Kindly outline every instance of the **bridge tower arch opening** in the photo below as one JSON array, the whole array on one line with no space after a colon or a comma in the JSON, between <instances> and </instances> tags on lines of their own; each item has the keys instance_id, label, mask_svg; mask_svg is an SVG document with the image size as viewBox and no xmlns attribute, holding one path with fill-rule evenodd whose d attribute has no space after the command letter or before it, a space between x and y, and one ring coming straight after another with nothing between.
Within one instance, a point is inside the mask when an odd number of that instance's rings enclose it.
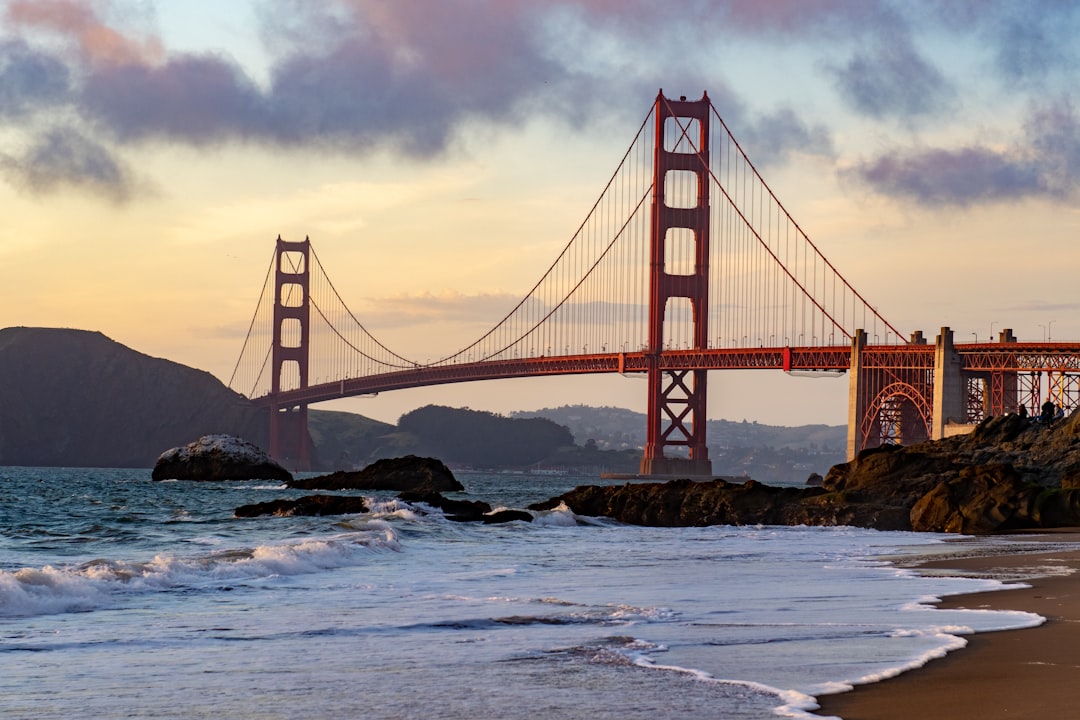
<instances>
[{"instance_id":1,"label":"bridge tower arch opening","mask_svg":"<svg viewBox=\"0 0 1080 720\"><path fill-rule=\"evenodd\" d=\"M299 242L285 241L279 236L276 241L274 275L273 331L271 351L272 376L271 381L271 397L277 397L283 390L306 389L309 383L310 311L310 239ZM275 402L270 405L270 456L297 470L309 470L311 466L310 438L308 432L307 404L281 405Z\"/></svg>"},{"instance_id":2,"label":"bridge tower arch opening","mask_svg":"<svg viewBox=\"0 0 1080 720\"><path fill-rule=\"evenodd\" d=\"M931 424L931 408L925 397L913 387L905 383L896 383L883 389L875 399L867 416L869 420L868 426L864 429L865 447L875 447L886 444L894 444L907 445L925 441L930 438Z\"/></svg>"},{"instance_id":3,"label":"bridge tower arch opening","mask_svg":"<svg viewBox=\"0 0 1080 720\"><path fill-rule=\"evenodd\" d=\"M709 135L711 106L707 93L696 101L667 99L661 91L656 98L650 243L646 445L639 470L646 475L712 475L706 440L706 414L707 370L664 370L659 365L665 342L665 319L670 301L684 299L691 305L692 347L696 350L707 350L710 240L710 176ZM691 256L683 251L670 251L675 244L692 249L693 262L675 262L673 258ZM683 456L667 456L666 449Z\"/></svg>"}]
</instances>

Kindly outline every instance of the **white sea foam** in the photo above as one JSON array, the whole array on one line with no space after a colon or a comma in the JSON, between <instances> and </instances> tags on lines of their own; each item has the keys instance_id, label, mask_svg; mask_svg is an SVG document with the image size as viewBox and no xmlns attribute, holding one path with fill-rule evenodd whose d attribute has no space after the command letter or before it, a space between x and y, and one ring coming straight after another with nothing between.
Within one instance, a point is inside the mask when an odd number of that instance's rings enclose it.
<instances>
[{"instance_id":1,"label":"white sea foam","mask_svg":"<svg viewBox=\"0 0 1080 720\"><path fill-rule=\"evenodd\" d=\"M549 511L533 511L534 523L538 525L566 527L570 527L583 524L581 519L563 502L556 507Z\"/></svg>"},{"instance_id":2,"label":"white sea foam","mask_svg":"<svg viewBox=\"0 0 1080 720\"><path fill-rule=\"evenodd\" d=\"M820 707L813 696L794 690L787 690L752 681L718 678L703 670L671 664L658 663L646 653L667 650L662 646L652 646L642 643L628 646L622 650L631 658L634 665L652 670L672 672L690 676L699 681L747 689L755 693L774 696L782 703L774 707L773 711L776 715L784 717L823 720L820 716L809 714Z\"/></svg>"},{"instance_id":3,"label":"white sea foam","mask_svg":"<svg viewBox=\"0 0 1080 720\"><path fill-rule=\"evenodd\" d=\"M123 593L155 591L187 586L201 587L209 583L236 582L268 577L302 575L362 563L372 550L395 549L397 542L392 527L380 531L344 534L335 537L262 545L249 549L240 548L187 557L159 554L144 562L99 559L68 566L47 565L40 568L24 568L12 571L0 571L0 616L23 616L85 611L114 605Z\"/></svg>"}]
</instances>

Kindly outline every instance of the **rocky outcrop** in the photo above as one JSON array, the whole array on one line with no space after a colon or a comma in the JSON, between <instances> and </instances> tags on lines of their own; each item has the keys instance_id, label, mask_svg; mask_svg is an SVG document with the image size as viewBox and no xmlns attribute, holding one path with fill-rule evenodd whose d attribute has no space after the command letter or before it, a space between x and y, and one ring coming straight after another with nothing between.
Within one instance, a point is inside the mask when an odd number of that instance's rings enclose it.
<instances>
[{"instance_id":1,"label":"rocky outcrop","mask_svg":"<svg viewBox=\"0 0 1080 720\"><path fill-rule=\"evenodd\" d=\"M179 480L212 481L264 479L288 482L292 480L291 473L272 459L256 445L243 439L228 435L207 435L185 446L170 449L160 455L152 471L152 478L156 480L175 479Z\"/></svg>"},{"instance_id":2,"label":"rocky outcrop","mask_svg":"<svg viewBox=\"0 0 1080 720\"><path fill-rule=\"evenodd\" d=\"M492 510L490 504L480 501L453 500L446 498L437 492L402 492L397 497L402 500L411 504L422 503L442 510L447 518L451 520L464 522L469 521L482 521L484 516Z\"/></svg>"},{"instance_id":3,"label":"rocky outcrop","mask_svg":"<svg viewBox=\"0 0 1080 720\"><path fill-rule=\"evenodd\" d=\"M856 525L889 529L907 529L907 513L879 503L864 503L857 505L837 501L819 487L803 488L770 486L751 480L735 483L723 480L693 481L684 479L658 483L628 483L621 486L582 486L551 500L529 506L533 510L549 510L563 503L579 515L610 517L631 524L659 527L762 524L785 525Z\"/></svg>"},{"instance_id":4,"label":"rocky outcrop","mask_svg":"<svg viewBox=\"0 0 1080 720\"><path fill-rule=\"evenodd\" d=\"M341 471L308 479L290 480L287 484L290 488L332 490L379 490L421 492L445 492L460 491L464 488L445 464L437 459L409 456L379 460L359 471Z\"/></svg>"},{"instance_id":5,"label":"rocky outcrop","mask_svg":"<svg viewBox=\"0 0 1080 720\"><path fill-rule=\"evenodd\" d=\"M644 525L780 524L851 525L881 529L969 533L994 533L1029 528L1080 526L1080 475L1080 414L1047 426L1013 415L986 419L972 434L904 447L886 446L865 451L851 462L834 466L818 487L790 488L770 487L751 481L739 485L723 481L693 482L687 480L606 487L584 486L530 509L549 509L563 502L578 514L610 517L628 523Z\"/></svg>"},{"instance_id":6,"label":"rocky outcrop","mask_svg":"<svg viewBox=\"0 0 1080 720\"><path fill-rule=\"evenodd\" d=\"M234 510L234 516L248 518L268 515L280 517L295 516L317 516L368 513L368 508L363 498L352 496L320 495L312 495L293 500L282 499L240 506Z\"/></svg>"}]
</instances>

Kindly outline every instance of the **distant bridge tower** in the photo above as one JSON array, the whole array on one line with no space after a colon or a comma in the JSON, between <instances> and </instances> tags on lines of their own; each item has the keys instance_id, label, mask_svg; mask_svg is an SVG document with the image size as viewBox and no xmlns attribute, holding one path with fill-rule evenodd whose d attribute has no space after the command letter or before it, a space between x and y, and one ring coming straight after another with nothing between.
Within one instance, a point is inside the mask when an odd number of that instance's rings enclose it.
<instances>
[{"instance_id":1,"label":"distant bridge tower","mask_svg":"<svg viewBox=\"0 0 1080 720\"><path fill-rule=\"evenodd\" d=\"M699 101L669 100L660 92L655 103L655 132L650 264L650 282L647 441L640 467L642 474L712 475L706 442L706 394L707 370L660 370L659 363L664 341L664 324L668 301L673 298L687 298L692 308L694 349L707 350L710 222L710 178L709 132L711 104L706 93ZM695 266L689 274L669 273L666 264L668 241L676 242L675 233L680 233L684 241L693 236ZM691 173L696 178L697 204L689 207L688 198L669 198L668 185L675 173ZM677 127L674 145L670 150L664 145L669 118L688 130L686 135ZM689 457L666 457L663 450L676 447L688 448ZM689 145L691 152L676 151ZM669 200L679 201L676 206L669 205Z\"/></svg>"},{"instance_id":2,"label":"distant bridge tower","mask_svg":"<svg viewBox=\"0 0 1080 720\"><path fill-rule=\"evenodd\" d=\"M283 389L303 389L308 387L310 298L310 241L294 242L283 241L279 235L276 242L273 323L271 396L276 398ZM280 406L276 402L270 406L270 456L296 470L310 470L311 462L307 418L307 404Z\"/></svg>"}]
</instances>

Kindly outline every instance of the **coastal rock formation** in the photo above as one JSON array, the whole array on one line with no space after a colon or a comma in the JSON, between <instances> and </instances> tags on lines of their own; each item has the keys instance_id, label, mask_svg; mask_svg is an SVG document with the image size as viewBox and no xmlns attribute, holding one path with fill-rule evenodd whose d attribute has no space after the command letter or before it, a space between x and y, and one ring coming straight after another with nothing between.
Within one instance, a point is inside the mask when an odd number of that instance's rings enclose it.
<instances>
[{"instance_id":1,"label":"coastal rock formation","mask_svg":"<svg viewBox=\"0 0 1080 720\"><path fill-rule=\"evenodd\" d=\"M438 459L409 456L379 460L359 471L340 471L307 479L287 481L288 487L302 489L340 490L378 490L424 492L460 491L464 488L445 464Z\"/></svg>"},{"instance_id":2,"label":"coastal rock formation","mask_svg":"<svg viewBox=\"0 0 1080 720\"><path fill-rule=\"evenodd\" d=\"M753 480L737 483L722 480L696 481L683 479L659 483L628 483L621 486L581 486L556 498L529 506L530 510L550 510L563 502L577 514L608 517L631 524L659 527L762 524L785 525L854 525L887 529L908 529L907 511L883 503L869 502L856 504L839 501L820 487L803 488L768 486Z\"/></svg>"},{"instance_id":3,"label":"coastal rock formation","mask_svg":"<svg viewBox=\"0 0 1080 720\"><path fill-rule=\"evenodd\" d=\"M234 512L235 517L254 517L270 515L279 517L296 516L318 516L366 513L369 509L362 498L353 496L313 495L293 500L282 499L240 506Z\"/></svg>"},{"instance_id":4,"label":"coastal rock formation","mask_svg":"<svg viewBox=\"0 0 1080 720\"><path fill-rule=\"evenodd\" d=\"M152 472L152 479L157 480L171 479L205 481L242 480L261 479L291 481L292 476L290 472L272 459L256 445L246 440L229 435L206 435L188 445L167 450L158 457Z\"/></svg>"},{"instance_id":5,"label":"coastal rock formation","mask_svg":"<svg viewBox=\"0 0 1080 720\"><path fill-rule=\"evenodd\" d=\"M1047 426L1013 415L988 418L970 434L905 447L885 446L865 451L851 462L832 467L819 487L789 488L770 487L751 481L739 485L723 481L647 483L611 487L583 486L530 509L549 509L564 501L575 513L610 517L628 523L644 525L778 524L849 525L882 529L970 533L989 533L1031 528L1080 526L1080 479L1080 414Z\"/></svg>"},{"instance_id":6,"label":"coastal rock formation","mask_svg":"<svg viewBox=\"0 0 1080 720\"><path fill-rule=\"evenodd\" d=\"M414 492L400 492L398 498L411 504L422 503L443 510L447 519L464 522L469 521L482 521L484 516L492 510L490 504L480 501L453 500L446 498L437 492Z\"/></svg>"}]
</instances>

